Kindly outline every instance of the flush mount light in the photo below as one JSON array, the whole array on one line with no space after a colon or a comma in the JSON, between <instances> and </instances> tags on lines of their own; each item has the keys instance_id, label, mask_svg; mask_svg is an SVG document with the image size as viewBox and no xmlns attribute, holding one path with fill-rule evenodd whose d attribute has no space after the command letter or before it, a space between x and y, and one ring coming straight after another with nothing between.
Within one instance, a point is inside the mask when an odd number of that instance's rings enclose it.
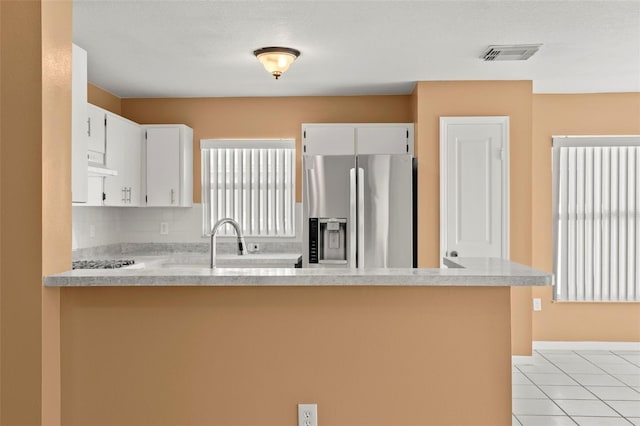
<instances>
[{"instance_id":1,"label":"flush mount light","mask_svg":"<svg viewBox=\"0 0 640 426\"><path fill-rule=\"evenodd\" d=\"M300 51L291 48L281 47L266 47L255 50L253 53L262 64L266 70L270 73L277 79L282 75L297 58L300 54Z\"/></svg>"}]
</instances>

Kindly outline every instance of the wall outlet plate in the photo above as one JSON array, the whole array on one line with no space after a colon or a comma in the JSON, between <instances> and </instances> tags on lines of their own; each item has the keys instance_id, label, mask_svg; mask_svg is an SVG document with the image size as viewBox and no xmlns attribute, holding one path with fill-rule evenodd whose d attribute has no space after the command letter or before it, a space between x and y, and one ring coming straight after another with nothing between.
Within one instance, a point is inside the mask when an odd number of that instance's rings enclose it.
<instances>
[{"instance_id":1,"label":"wall outlet plate","mask_svg":"<svg viewBox=\"0 0 640 426\"><path fill-rule=\"evenodd\" d=\"M536 311L541 311L542 309L541 298L534 298L533 301L533 310Z\"/></svg>"},{"instance_id":2,"label":"wall outlet plate","mask_svg":"<svg viewBox=\"0 0 640 426\"><path fill-rule=\"evenodd\" d=\"M169 226L168 222L161 222L160 225L160 235L168 235L169 233Z\"/></svg>"},{"instance_id":3,"label":"wall outlet plate","mask_svg":"<svg viewBox=\"0 0 640 426\"><path fill-rule=\"evenodd\" d=\"M317 408L317 404L298 404L298 426L318 426Z\"/></svg>"}]
</instances>

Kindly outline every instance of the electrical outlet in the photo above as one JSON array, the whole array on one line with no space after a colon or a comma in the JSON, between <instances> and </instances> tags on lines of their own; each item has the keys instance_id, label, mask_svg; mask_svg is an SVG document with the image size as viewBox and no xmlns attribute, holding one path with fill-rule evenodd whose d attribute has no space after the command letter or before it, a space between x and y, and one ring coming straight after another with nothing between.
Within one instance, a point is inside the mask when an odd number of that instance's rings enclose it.
<instances>
[{"instance_id":1,"label":"electrical outlet","mask_svg":"<svg viewBox=\"0 0 640 426\"><path fill-rule=\"evenodd\" d=\"M260 248L260 247L258 243L248 243L247 246L248 246L247 250L251 253L254 253L259 252Z\"/></svg>"},{"instance_id":2,"label":"electrical outlet","mask_svg":"<svg viewBox=\"0 0 640 426\"><path fill-rule=\"evenodd\" d=\"M160 225L160 235L168 235L169 233L169 224L166 222L161 222Z\"/></svg>"},{"instance_id":3,"label":"electrical outlet","mask_svg":"<svg viewBox=\"0 0 640 426\"><path fill-rule=\"evenodd\" d=\"M534 298L533 301L533 310L536 311L541 311L542 309L541 298Z\"/></svg>"},{"instance_id":4,"label":"electrical outlet","mask_svg":"<svg viewBox=\"0 0 640 426\"><path fill-rule=\"evenodd\" d=\"M95 238L95 225L90 225L89 228L89 237L91 238Z\"/></svg>"},{"instance_id":5,"label":"electrical outlet","mask_svg":"<svg viewBox=\"0 0 640 426\"><path fill-rule=\"evenodd\" d=\"M298 426L318 426L317 404L298 404Z\"/></svg>"}]
</instances>

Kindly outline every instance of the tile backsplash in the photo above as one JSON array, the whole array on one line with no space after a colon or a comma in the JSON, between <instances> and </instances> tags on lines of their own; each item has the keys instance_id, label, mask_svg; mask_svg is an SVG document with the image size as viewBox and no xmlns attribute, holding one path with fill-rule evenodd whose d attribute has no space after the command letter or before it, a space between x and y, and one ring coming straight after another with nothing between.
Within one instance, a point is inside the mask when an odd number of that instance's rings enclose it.
<instances>
[{"instance_id":1,"label":"tile backsplash","mask_svg":"<svg viewBox=\"0 0 640 426\"><path fill-rule=\"evenodd\" d=\"M118 243L178 243L207 242L202 236L202 204L195 204L190 208L170 208L149 207L142 208L73 206L72 211L73 215L72 222L73 228L72 250ZM301 203L296 203L296 238L290 238L264 237L251 239L257 241L282 241L301 242ZM166 226L166 235L161 234L161 226ZM233 239L233 237L221 237L221 240L228 239Z\"/></svg>"},{"instance_id":2,"label":"tile backsplash","mask_svg":"<svg viewBox=\"0 0 640 426\"><path fill-rule=\"evenodd\" d=\"M121 235L120 234L120 208L91 207L77 206L72 206L72 249L75 250L81 248L91 247L112 244L120 242Z\"/></svg>"}]
</instances>

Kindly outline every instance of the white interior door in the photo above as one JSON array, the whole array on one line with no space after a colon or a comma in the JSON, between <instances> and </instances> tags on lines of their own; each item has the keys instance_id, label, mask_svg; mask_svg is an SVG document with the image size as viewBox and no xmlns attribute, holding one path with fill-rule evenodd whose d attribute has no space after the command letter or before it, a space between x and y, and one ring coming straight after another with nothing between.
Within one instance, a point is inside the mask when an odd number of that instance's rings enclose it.
<instances>
[{"instance_id":1,"label":"white interior door","mask_svg":"<svg viewBox=\"0 0 640 426\"><path fill-rule=\"evenodd\" d=\"M441 217L440 221L441 249L441 257L495 257L508 258L509 201L508 194L509 169L508 164L508 117L440 117L440 143Z\"/></svg>"}]
</instances>

